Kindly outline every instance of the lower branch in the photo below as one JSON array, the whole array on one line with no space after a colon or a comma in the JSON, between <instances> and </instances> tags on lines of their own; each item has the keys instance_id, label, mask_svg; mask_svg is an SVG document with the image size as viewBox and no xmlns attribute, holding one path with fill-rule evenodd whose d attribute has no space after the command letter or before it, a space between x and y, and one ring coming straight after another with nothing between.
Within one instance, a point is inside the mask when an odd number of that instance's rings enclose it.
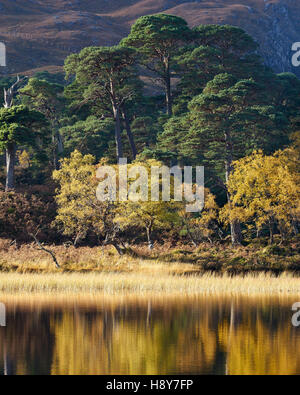
<instances>
[{"instance_id":1,"label":"lower branch","mask_svg":"<svg viewBox=\"0 0 300 395\"><path fill-rule=\"evenodd\" d=\"M45 248L40 242L37 238L37 236L33 234L30 234L30 235L34 240L38 247L38 251L39 250L43 251L51 255L52 258L55 264L56 268L60 268L60 266L55 255L52 251Z\"/></svg>"}]
</instances>

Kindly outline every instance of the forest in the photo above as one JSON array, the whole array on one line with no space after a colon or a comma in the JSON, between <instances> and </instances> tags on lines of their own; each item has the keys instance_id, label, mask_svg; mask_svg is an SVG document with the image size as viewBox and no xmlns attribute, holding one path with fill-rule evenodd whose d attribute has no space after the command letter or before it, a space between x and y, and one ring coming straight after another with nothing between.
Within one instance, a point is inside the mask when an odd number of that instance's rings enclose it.
<instances>
[{"instance_id":1,"label":"forest","mask_svg":"<svg viewBox=\"0 0 300 395\"><path fill-rule=\"evenodd\" d=\"M258 271L298 271L300 267L299 225L300 221L300 174L299 170L300 144L300 80L292 73L274 74L257 54L258 47L255 41L241 29L233 26L201 25L191 29L183 18L170 15L158 14L140 17L133 25L130 34L114 47L86 47L65 60L63 72L55 74L40 70L31 76L0 76L0 149L1 153L0 194L0 270L18 270L18 262L38 261L40 254L65 270L77 270L84 261L84 268L102 270L105 265L99 265L98 248L113 256L106 264L111 268L124 256L198 265L199 270ZM168 202L101 202L96 199L97 169L108 164L117 168L119 158L127 158L129 165L158 166L205 166L205 206L201 213L187 213L183 204L172 199Z\"/></svg>"}]
</instances>

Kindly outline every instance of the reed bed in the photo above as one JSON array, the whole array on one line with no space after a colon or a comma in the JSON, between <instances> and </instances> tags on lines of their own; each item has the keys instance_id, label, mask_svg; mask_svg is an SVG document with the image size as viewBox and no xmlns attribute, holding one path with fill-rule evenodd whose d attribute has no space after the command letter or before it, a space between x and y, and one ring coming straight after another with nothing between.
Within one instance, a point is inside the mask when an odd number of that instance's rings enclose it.
<instances>
[{"instance_id":1,"label":"reed bed","mask_svg":"<svg viewBox=\"0 0 300 395\"><path fill-rule=\"evenodd\" d=\"M290 274L285 273L278 277L267 274L263 274L240 276L230 276L225 274L221 276L210 274L184 276L184 275L153 274L141 273L109 273L101 272L97 273L54 273L38 274L0 273L0 295L17 294L51 294L74 295L78 294L95 295L188 295L220 295L300 295L300 278L294 277Z\"/></svg>"}]
</instances>

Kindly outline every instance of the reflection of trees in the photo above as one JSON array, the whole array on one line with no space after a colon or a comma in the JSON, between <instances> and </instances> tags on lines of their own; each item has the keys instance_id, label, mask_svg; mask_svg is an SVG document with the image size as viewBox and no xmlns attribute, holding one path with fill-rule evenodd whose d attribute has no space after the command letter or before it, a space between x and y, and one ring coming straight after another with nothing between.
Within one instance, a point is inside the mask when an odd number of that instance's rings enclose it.
<instances>
[{"instance_id":1,"label":"reflection of trees","mask_svg":"<svg viewBox=\"0 0 300 395\"><path fill-rule=\"evenodd\" d=\"M50 330L49 315L44 312L26 313L16 310L13 314L9 313L7 319L7 327L0 329L0 372L7 374L48 374L51 365L53 349L53 335ZM42 364L41 362L42 355Z\"/></svg>"},{"instance_id":2,"label":"reflection of trees","mask_svg":"<svg viewBox=\"0 0 300 395\"><path fill-rule=\"evenodd\" d=\"M252 303L210 302L202 300L192 305L184 303L160 306L152 305L112 308L90 309L67 309L63 312L43 311L33 313L17 311L9 319L10 325L0 330L0 371L15 374L41 374L45 373L60 374L206 374L214 373L225 374L289 374L300 373L300 337L290 323L290 304L283 308L269 303Z\"/></svg>"},{"instance_id":3,"label":"reflection of trees","mask_svg":"<svg viewBox=\"0 0 300 395\"><path fill-rule=\"evenodd\" d=\"M208 329L208 321L196 321L190 316L188 311L183 311L173 317L163 317L154 313L149 323L148 310L137 319L130 314L128 317L112 313L95 316L91 322L85 319L74 318L71 314L64 314L62 320L55 323L53 328L56 334L56 343L53 361L52 374L141 374L196 373L203 368L213 365L217 346L214 332Z\"/></svg>"},{"instance_id":4,"label":"reflection of trees","mask_svg":"<svg viewBox=\"0 0 300 395\"><path fill-rule=\"evenodd\" d=\"M234 329L230 337L228 322L226 322L219 326L219 339L226 351L230 347L228 354L228 373L238 375L250 374L273 375L295 375L300 373L300 338L296 329L292 327L290 320L290 316L283 316L281 321L278 320L279 316L273 318L270 310L270 318L268 322L264 313L255 315L250 314L238 325ZM230 345L227 343L230 338Z\"/></svg>"}]
</instances>

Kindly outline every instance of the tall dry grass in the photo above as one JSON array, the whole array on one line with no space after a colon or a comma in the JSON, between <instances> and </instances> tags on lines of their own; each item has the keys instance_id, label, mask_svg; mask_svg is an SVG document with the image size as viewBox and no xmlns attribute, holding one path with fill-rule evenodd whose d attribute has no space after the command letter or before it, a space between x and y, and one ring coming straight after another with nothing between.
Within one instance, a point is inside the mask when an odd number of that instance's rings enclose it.
<instances>
[{"instance_id":1,"label":"tall dry grass","mask_svg":"<svg viewBox=\"0 0 300 395\"><path fill-rule=\"evenodd\" d=\"M240 294L245 295L260 294L265 295L300 294L300 278L287 271L279 276L268 274L259 273L259 270L274 270L277 274L284 270L300 266L300 257L297 252L297 244L290 256L276 256L254 248L232 248L224 246L216 246L204 245L197 250L190 248L173 248L169 245L157 247L151 252L145 247L135 247L121 258L114 249L109 247L86 247L76 248L62 245L49 247L55 254L62 268L57 270L49 254L38 250L34 244L30 244L19 247L11 244L9 240L0 240L0 291L1 295L14 293L23 294L76 294L126 295L130 294L145 295L149 294L160 295ZM257 274L231 276L237 269L245 273L249 270L258 270ZM220 265L223 275L212 275L210 270L217 269Z\"/></svg>"},{"instance_id":2,"label":"tall dry grass","mask_svg":"<svg viewBox=\"0 0 300 395\"><path fill-rule=\"evenodd\" d=\"M78 294L123 295L133 294L140 295L194 295L209 294L214 295L218 294L229 295L300 295L300 278L296 278L289 274L284 274L278 277L264 274L231 277L227 275L219 276L211 274L185 276L181 275L160 274L156 275L144 273L88 273L84 274L74 273L23 274L19 273L0 273L0 294L57 294L74 295Z\"/></svg>"}]
</instances>

